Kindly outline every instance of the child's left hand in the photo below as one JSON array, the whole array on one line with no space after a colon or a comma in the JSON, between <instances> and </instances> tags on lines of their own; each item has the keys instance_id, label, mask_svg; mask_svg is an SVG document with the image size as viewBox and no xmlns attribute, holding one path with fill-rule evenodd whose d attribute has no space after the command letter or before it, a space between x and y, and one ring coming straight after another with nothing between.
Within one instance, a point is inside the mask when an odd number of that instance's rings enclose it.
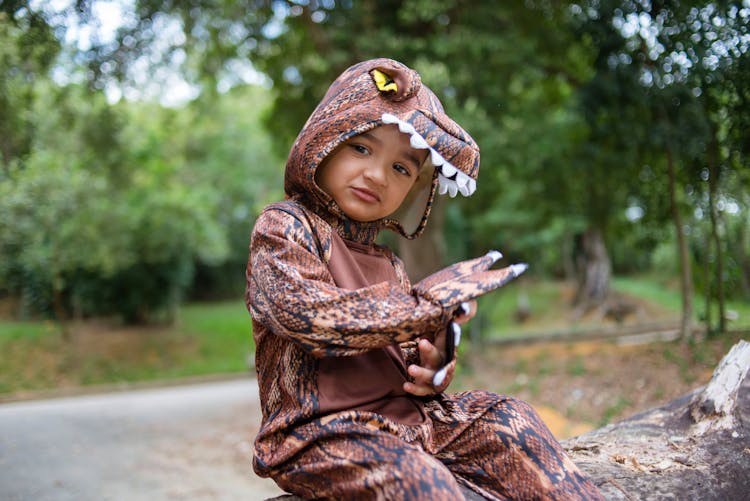
<instances>
[{"instance_id":1,"label":"child's left hand","mask_svg":"<svg viewBox=\"0 0 750 501\"><path fill-rule=\"evenodd\" d=\"M413 364L408 369L408 374L413 378L414 382L406 382L403 389L407 392L419 396L426 396L442 392L448 387L452 380L455 368L456 360L454 359L447 365L445 377L438 387L433 384L435 373L445 365L445 348L440 351L439 346L445 347L445 334L435 337L434 344L426 339L421 339L418 344L421 366ZM465 302L466 308L455 315L453 321L459 324L464 324L476 314L476 301Z\"/></svg>"},{"instance_id":2,"label":"child's left hand","mask_svg":"<svg viewBox=\"0 0 750 501\"><path fill-rule=\"evenodd\" d=\"M433 378L436 372L444 366L444 356L436 346L426 339L421 339L418 344L418 348L420 357L420 365L413 364L408 367L408 374L412 377L414 381L404 383L403 387L406 392L418 396L426 396L439 393L448 387L453 377L456 362L455 359L448 364L446 376L440 387L433 386Z\"/></svg>"}]
</instances>

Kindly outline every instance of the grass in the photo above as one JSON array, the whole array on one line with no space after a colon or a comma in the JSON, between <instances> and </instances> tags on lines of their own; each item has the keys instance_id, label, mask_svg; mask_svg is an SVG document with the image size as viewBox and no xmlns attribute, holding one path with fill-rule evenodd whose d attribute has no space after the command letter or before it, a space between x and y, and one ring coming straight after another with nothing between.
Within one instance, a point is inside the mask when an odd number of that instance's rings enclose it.
<instances>
[{"instance_id":1,"label":"grass","mask_svg":"<svg viewBox=\"0 0 750 501\"><path fill-rule=\"evenodd\" d=\"M526 280L522 283L511 283L505 288L482 297L478 301L478 316L477 320L481 323L483 334L492 337L504 337L515 336L552 328L559 323L559 319L565 315L568 310L568 305L566 301L564 286L559 282ZM528 323L518 323L514 318L519 304L527 298L533 321Z\"/></svg>"},{"instance_id":2,"label":"grass","mask_svg":"<svg viewBox=\"0 0 750 501\"><path fill-rule=\"evenodd\" d=\"M182 331L198 340L200 357L190 361L189 367L194 373L201 374L242 371L247 369L247 360L254 352L254 345L252 335L250 317L243 300L217 303L186 305L181 311L179 324Z\"/></svg>"},{"instance_id":3,"label":"grass","mask_svg":"<svg viewBox=\"0 0 750 501\"><path fill-rule=\"evenodd\" d=\"M679 284L672 278L668 279L650 275L643 276L623 277L614 277L612 283L614 290L641 298L668 310L679 312L682 307L682 299L679 289ZM737 315L737 319L730 322L729 328L740 326L746 328L750 325L750 302L738 300L726 301L726 310ZM696 321L701 321L704 315L705 299L702 294L695 294L693 300L693 308ZM713 323L715 323L718 315L718 306L714 303L712 313Z\"/></svg>"},{"instance_id":4,"label":"grass","mask_svg":"<svg viewBox=\"0 0 750 501\"><path fill-rule=\"evenodd\" d=\"M181 309L179 321L173 326L127 327L99 321L70 325L70 339L65 339L59 327L55 323L40 321L16 322L0 321L0 398L3 394L100 384L116 384L228 373L247 373L248 360L254 350L249 316L242 301L232 301L219 303L186 305Z\"/></svg>"},{"instance_id":5,"label":"grass","mask_svg":"<svg viewBox=\"0 0 750 501\"><path fill-rule=\"evenodd\" d=\"M669 282L655 277L633 276L625 277L614 277L612 281L612 287L615 291L643 299L663 308L670 311L679 312L681 308L681 296L678 289Z\"/></svg>"},{"instance_id":6,"label":"grass","mask_svg":"<svg viewBox=\"0 0 750 501\"><path fill-rule=\"evenodd\" d=\"M483 336L494 338L525 336L563 330L578 330L597 326L597 321L586 317L576 320L571 319L572 285L563 282L541 281L523 278L515 283L510 284L504 288L480 298L478 318ZM677 281L673 278L664 278L654 275L638 275L640 276L614 277L612 281L612 290L648 304L652 312L659 311L658 320L669 319L678 322L682 304L682 300ZM726 308L737 315L737 319L728 323L729 328L748 328L750 324L750 302L742 301L727 301ZM524 299L528 303L531 314L530 320L522 323L514 318L519 305ZM693 299L696 324L703 319L704 301L702 295L696 294ZM718 313L714 311L712 317L715 325ZM649 318L645 321L654 321L658 318Z\"/></svg>"}]
</instances>

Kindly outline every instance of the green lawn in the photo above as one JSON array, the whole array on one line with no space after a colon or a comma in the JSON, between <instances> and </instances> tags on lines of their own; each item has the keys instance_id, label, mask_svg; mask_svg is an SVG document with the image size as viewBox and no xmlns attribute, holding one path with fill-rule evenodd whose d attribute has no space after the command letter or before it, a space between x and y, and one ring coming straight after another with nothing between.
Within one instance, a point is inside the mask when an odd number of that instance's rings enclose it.
<instances>
[{"instance_id":1,"label":"green lawn","mask_svg":"<svg viewBox=\"0 0 750 501\"><path fill-rule=\"evenodd\" d=\"M600 325L593 314L576 320L572 318L570 306L573 295L572 285L562 282L538 281L525 277L479 299L479 307L482 336L491 338L523 336L560 331L592 329ZM648 311L640 321L644 323L651 323L669 321L678 323L682 301L677 281L649 275L623 277L613 277L612 290L649 304ZM750 303L741 301L728 301L726 308L738 318L728 323L728 328L747 328L750 324ZM532 314L526 322L518 322L514 317L519 304L525 300ZM701 322L705 305L703 297L696 294L694 298L694 309L696 322ZM718 314L715 304L712 318L715 325Z\"/></svg>"},{"instance_id":2,"label":"green lawn","mask_svg":"<svg viewBox=\"0 0 750 501\"><path fill-rule=\"evenodd\" d=\"M178 322L173 326L127 327L98 322L70 325L70 337L66 340L57 325L47 321L12 322L0 321L0 395L12 393L95 384L112 384L230 373L246 373L254 348L252 339L250 318L242 300L205 304L190 304L181 308Z\"/></svg>"},{"instance_id":3,"label":"green lawn","mask_svg":"<svg viewBox=\"0 0 750 501\"><path fill-rule=\"evenodd\" d=\"M250 316L242 300L218 303L192 304L183 307L180 314L179 329L199 341L199 357L189 361L187 371L199 374L234 372L246 370L248 357L254 353Z\"/></svg>"},{"instance_id":4,"label":"green lawn","mask_svg":"<svg viewBox=\"0 0 750 501\"><path fill-rule=\"evenodd\" d=\"M668 310L680 312L682 301L677 282L673 279L662 279L650 276L639 276L637 277L614 277L613 282L613 288L618 291L647 300ZM728 322L728 328L748 328L750 324L750 302L738 300L733 300L726 303L727 314L737 318ZM696 321L700 321L704 318L705 302L704 296L696 294L693 299L693 309ZM718 316L718 305L712 304L712 317L714 325Z\"/></svg>"},{"instance_id":5,"label":"green lawn","mask_svg":"<svg viewBox=\"0 0 750 501\"><path fill-rule=\"evenodd\" d=\"M681 296L674 281L662 280L658 278L641 276L637 277L614 277L612 283L613 290L650 301L663 308L676 312L681 311Z\"/></svg>"}]
</instances>

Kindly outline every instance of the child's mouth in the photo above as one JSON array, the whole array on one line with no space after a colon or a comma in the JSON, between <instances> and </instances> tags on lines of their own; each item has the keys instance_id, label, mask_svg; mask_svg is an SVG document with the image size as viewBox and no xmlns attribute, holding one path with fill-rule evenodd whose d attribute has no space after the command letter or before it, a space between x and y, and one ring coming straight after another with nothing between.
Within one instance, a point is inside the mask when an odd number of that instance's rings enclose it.
<instances>
[{"instance_id":1,"label":"child's mouth","mask_svg":"<svg viewBox=\"0 0 750 501\"><path fill-rule=\"evenodd\" d=\"M368 189L364 188L356 187L352 187L352 190L356 196L364 201L371 203L375 203L380 201L380 197L374 192Z\"/></svg>"}]
</instances>

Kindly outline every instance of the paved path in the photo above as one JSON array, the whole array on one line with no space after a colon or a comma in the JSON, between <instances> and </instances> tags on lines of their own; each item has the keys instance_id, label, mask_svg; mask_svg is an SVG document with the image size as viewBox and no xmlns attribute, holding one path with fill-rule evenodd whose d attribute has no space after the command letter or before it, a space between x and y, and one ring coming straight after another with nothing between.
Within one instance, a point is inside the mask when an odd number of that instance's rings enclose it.
<instances>
[{"instance_id":1,"label":"paved path","mask_svg":"<svg viewBox=\"0 0 750 501\"><path fill-rule=\"evenodd\" d=\"M249 379L55 399L0 404L0 499L8 501L126 500L130 501L189 500L261 500L281 493L272 481L255 477L250 464L251 444L260 420L255 380Z\"/></svg>"}]
</instances>

